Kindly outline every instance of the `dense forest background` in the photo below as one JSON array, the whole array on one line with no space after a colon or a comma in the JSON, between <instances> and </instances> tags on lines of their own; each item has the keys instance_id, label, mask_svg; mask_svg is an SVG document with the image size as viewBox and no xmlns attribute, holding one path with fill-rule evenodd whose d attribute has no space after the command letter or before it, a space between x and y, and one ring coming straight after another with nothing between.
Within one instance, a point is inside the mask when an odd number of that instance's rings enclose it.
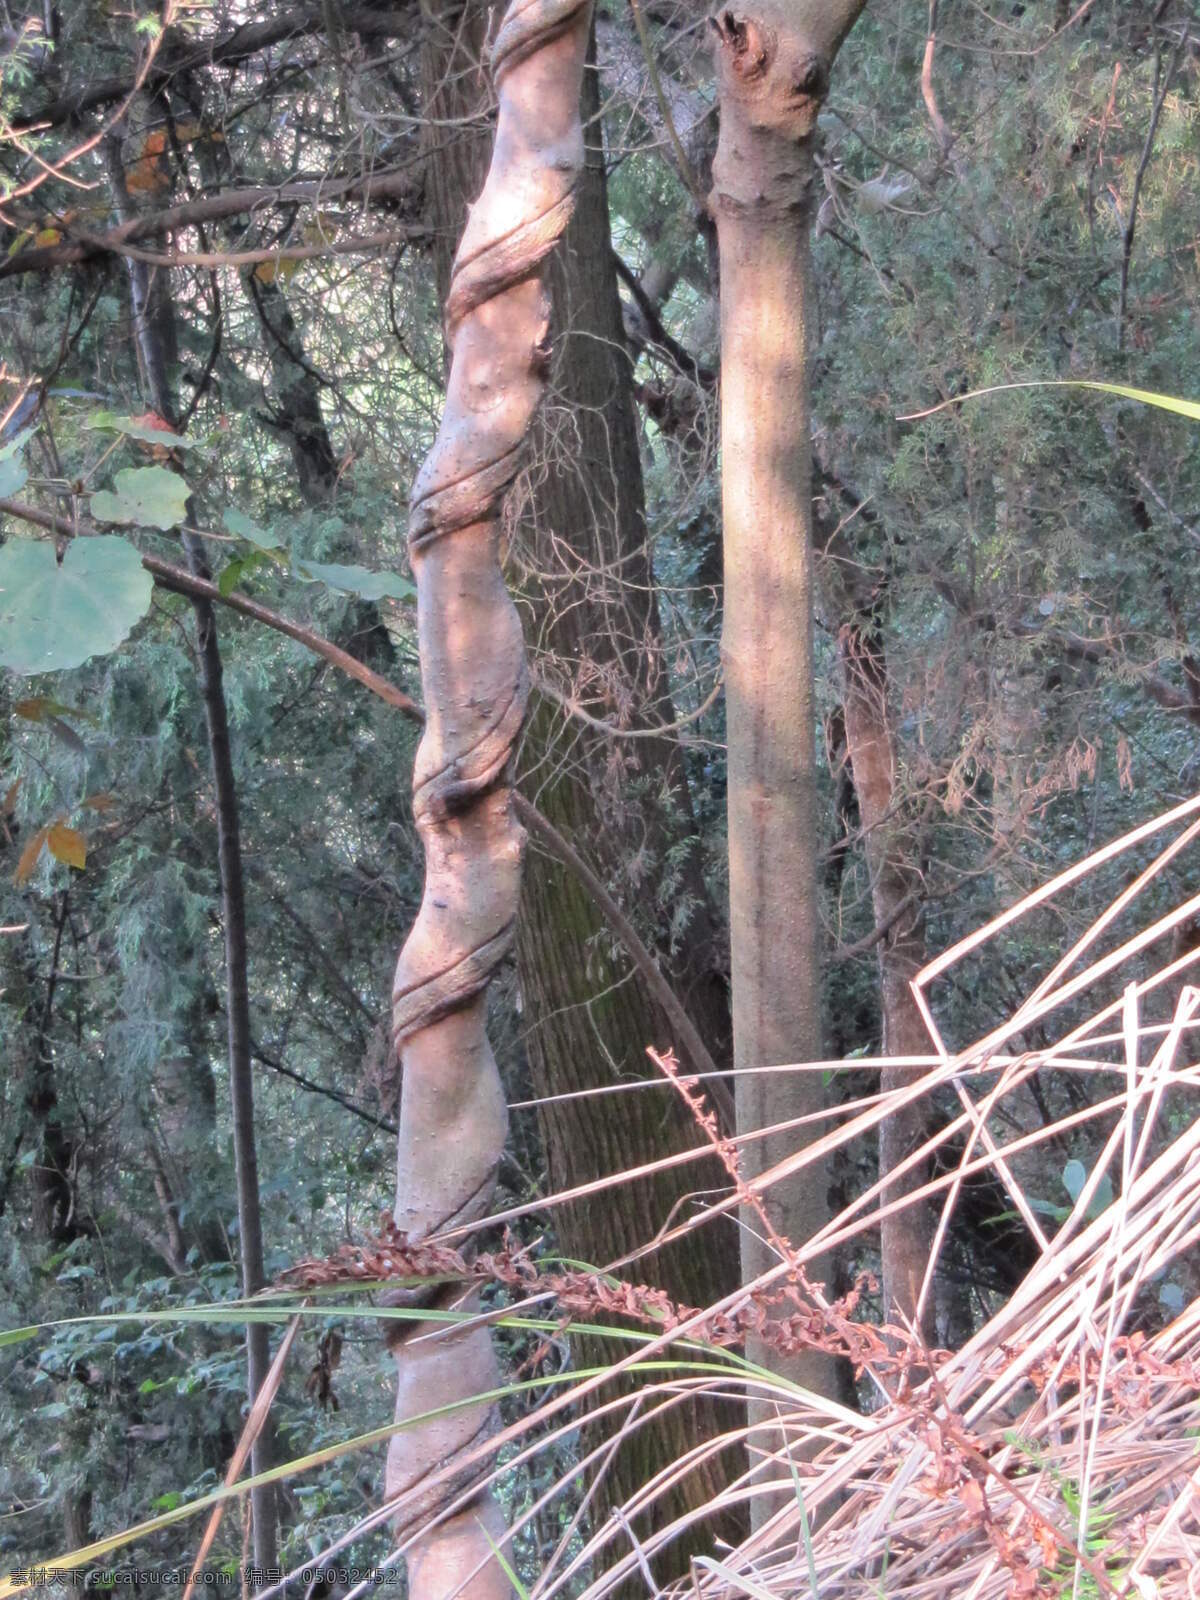
<instances>
[{"instance_id":1,"label":"dense forest background","mask_svg":"<svg viewBox=\"0 0 1200 1600\"><path fill-rule=\"evenodd\" d=\"M5 0L0 6L0 620L4 858L0 890L0 1248L9 1327L62 1322L0 1353L0 1570L16 1569L181 1505L219 1485L246 1416L246 1357L239 1327L181 1319L372 1233L393 1202L399 1087L388 1025L391 968L421 899L422 857L409 797L421 697L406 537L408 492L441 416L447 356L441 313L455 247L487 166L496 103L482 61L490 9L474 0L401 4ZM946 406L971 391L1033 380L1092 379L1194 396L1200 263L1200 28L1190 0L871 1L839 57L816 152L812 366L824 1054L838 1060L927 1051L897 996L920 967L1064 867L1200 788L1200 458L1194 421L1111 394L1025 386ZM600 4L583 85L588 164L563 250L553 261L549 391L506 516L506 568L530 649L533 700L518 752L519 791L534 812L516 950L490 991L489 1024L511 1111L495 1206L535 1259L620 1262L726 1180L714 1161L686 1163L543 1210L539 1201L700 1144L691 1114L644 1054L673 1045L692 1071L729 1067L718 251L708 205L718 115L706 16L673 0ZM294 1459L387 1422L396 1375L372 1320L309 1319L273 1410L273 1458ZM937 1025L952 1050L995 1028L1132 877L1122 857L1002 932L936 989ZM929 1340L957 1347L1010 1295L1037 1254L999 1182L968 1185L943 1248ZM529 1582L557 1549L724 1414L703 1396L626 1442L589 1512L579 1487L533 1514L512 1558ZM312 1559L379 1503L382 1445L340 1455L280 1487L276 1507L283 1564ZM708 1305L737 1283L737 1229L725 1215L692 1244L639 1258L632 1272L690 1305ZM1044 1218L1072 1205L1102 1133L1083 1120L1039 1149L1021 1176ZM35 538L78 566L51 637L28 637L13 565ZM588 1365L602 1341L508 1329L497 1336L508 1377ZM1069 1076L1030 1079L1004 1111L1016 1131L1079 1111L1091 1088ZM591 1425L564 1435L503 1491L509 1518L529 1508L589 1443ZM214 695L224 703L245 902L230 902L228 816L210 758ZM876 1181L875 1139L845 1147L830 1174L835 1206ZM878 1234L859 1237L830 1268L835 1292L883 1268ZM185 1547L169 1527L122 1548L141 1570L177 1566ZM147 566L85 566L92 537L130 538ZM1152 910L1195 892L1185 852L1154 881ZM1196 1298L1195 1269L1181 1263L1154 1290L1169 1313ZM872 1092L877 1069L827 1073L830 1105ZM244 1552L236 1516L221 1529L213 1559L235 1568ZM364 1565L393 1547L376 1525L351 1550ZM230 951L231 907L242 921L244 993ZM508 1423L539 1403L528 1388L503 1400ZM1196 943L1195 917L1170 932L1175 955ZM1037 1022L1011 1048L1047 1046ZM872 783L869 748L891 752Z\"/></svg>"}]
</instances>

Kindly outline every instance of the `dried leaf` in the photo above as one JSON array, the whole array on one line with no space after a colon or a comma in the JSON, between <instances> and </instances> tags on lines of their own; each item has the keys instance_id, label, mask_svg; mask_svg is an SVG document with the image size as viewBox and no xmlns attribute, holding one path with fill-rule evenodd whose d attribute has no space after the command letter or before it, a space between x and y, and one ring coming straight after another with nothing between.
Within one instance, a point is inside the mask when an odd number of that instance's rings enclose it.
<instances>
[{"instance_id":1,"label":"dried leaf","mask_svg":"<svg viewBox=\"0 0 1200 1600\"><path fill-rule=\"evenodd\" d=\"M52 855L62 863L81 870L86 866L87 844L83 835L75 829L61 823L55 823L47 829L46 840Z\"/></svg>"},{"instance_id":2,"label":"dried leaf","mask_svg":"<svg viewBox=\"0 0 1200 1600\"><path fill-rule=\"evenodd\" d=\"M988 1510L985 1492L981 1484L972 1479L968 1479L960 1487L960 1497L966 1509L972 1516L981 1518L986 1515Z\"/></svg>"},{"instance_id":3,"label":"dried leaf","mask_svg":"<svg viewBox=\"0 0 1200 1600\"><path fill-rule=\"evenodd\" d=\"M49 831L49 826L44 826L30 837L21 853L14 876L14 882L18 887L22 887L30 880L43 846L46 842Z\"/></svg>"},{"instance_id":4,"label":"dried leaf","mask_svg":"<svg viewBox=\"0 0 1200 1600\"><path fill-rule=\"evenodd\" d=\"M1041 1550L1044 1566L1053 1567L1057 1561L1058 1549L1058 1540L1052 1528L1044 1521L1039 1521L1035 1524L1034 1531L1035 1537Z\"/></svg>"},{"instance_id":5,"label":"dried leaf","mask_svg":"<svg viewBox=\"0 0 1200 1600\"><path fill-rule=\"evenodd\" d=\"M1120 787L1124 791L1133 791L1132 752L1128 741L1123 733L1118 738L1116 750L1117 767Z\"/></svg>"},{"instance_id":6,"label":"dried leaf","mask_svg":"<svg viewBox=\"0 0 1200 1600\"><path fill-rule=\"evenodd\" d=\"M23 719L40 723L54 702L44 697L28 697L14 702L12 709L15 714Z\"/></svg>"}]
</instances>

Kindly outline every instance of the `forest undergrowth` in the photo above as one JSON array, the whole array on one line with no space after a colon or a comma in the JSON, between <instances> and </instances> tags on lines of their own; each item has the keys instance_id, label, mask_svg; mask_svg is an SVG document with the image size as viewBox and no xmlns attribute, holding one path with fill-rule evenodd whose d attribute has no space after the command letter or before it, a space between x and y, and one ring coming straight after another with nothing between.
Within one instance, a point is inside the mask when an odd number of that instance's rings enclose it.
<instances>
[{"instance_id":1,"label":"forest undergrowth","mask_svg":"<svg viewBox=\"0 0 1200 1600\"><path fill-rule=\"evenodd\" d=\"M1178 949L1200 896L1148 918L1140 914L1164 868L1193 848L1200 832L1200 796L1154 819L1053 879L930 964L913 985L932 1037L921 1075L902 1091L864 1094L837 1108L837 1124L752 1184L743 1177L738 1141L721 1131L700 1079L682 1073L673 1055L651 1052L663 1076L686 1101L730 1179L727 1194L678 1219L646 1252L685 1236L702 1249L705 1229L733 1210L770 1240L777 1264L756 1283L712 1306L684 1306L639 1283L636 1260L617 1275L541 1256L510 1231L522 1209L548 1212L579 1195L562 1195L488 1219L497 1247L479 1252L452 1233L412 1246L388 1219L377 1235L290 1267L260 1301L195 1310L195 1320L288 1322L268 1383L250 1417L221 1492L47 1564L67 1572L210 1506L210 1525L195 1570L229 1506L253 1484L239 1474L284 1374L295 1328L303 1318L410 1318L461 1325L454 1301L473 1287L487 1292L486 1320L524 1334L530 1353L501 1396L535 1395L516 1421L425 1484L357 1521L321 1558L335 1569L372 1529L398 1529L391 1556L343 1590L365 1594L404 1558L431 1489L441 1487L443 1516L470 1502L488 1478L511 1506L516 1482L548 1457L557 1469L509 1530L514 1549L544 1503L562 1503L559 1547L532 1577L508 1568L520 1595L603 1597L623 1585L706 1597L1031 1597L1133 1595L1192 1600L1200 1567L1200 1302L1193 1251L1200 1232L1200 1125L1194 1113L1200 988L1189 982L1200 948ZM900 1095L959 1109L939 1119L912 1165L943 1149L955 1152L938 1177L892 1205L936 1204L941 1248L965 1186L981 1171L999 1178L1038 1251L1033 1270L960 1348L925 1349L910 1328L878 1325L868 1314L877 1285L868 1269L836 1300L808 1279L806 1263L831 1248L860 1252L879 1225L882 1183L865 1190L813 1239L792 1243L775 1232L764 1198L773 1182L874 1132ZM1126 884L1083 936L1063 952L1002 1026L956 1049L940 1037L928 999L939 980L1018 921L1119 859ZM587 1527L586 1507L613 1443L666 1408L691 1405L700 1388L723 1398L729 1432L706 1439L596 1528ZM752 1534L693 1560L688 1578L660 1585L654 1570L684 1527L655 1514L673 1480L736 1445L744 1453L721 1498L689 1514L698 1523L755 1503ZM854 1408L795 1388L738 1353L750 1331L780 1354L815 1345L852 1366L860 1404ZM1064 1204L1050 1204L1028 1184L1032 1153L1083 1145L1095 1154L1064 1166ZM607 1336L616 1351L608 1366L551 1371L550 1355L571 1329ZM1071 1109L1049 1121L1031 1120L1025 1098L1033 1081L1088 1087ZM284 1479L388 1435L385 1428L273 1470ZM606 1419L605 1441L587 1451L577 1446L579 1407ZM623 1173L589 1186L595 1204L619 1204ZM863 1072L862 1060L787 1069ZM934 1253L923 1293L939 1293L939 1256ZM1012 1048L1037 1027L1048 1039L1039 1049ZM5 1596L27 1587L19 1573L0 1584ZM8 1344L41 1330L7 1333Z\"/></svg>"}]
</instances>

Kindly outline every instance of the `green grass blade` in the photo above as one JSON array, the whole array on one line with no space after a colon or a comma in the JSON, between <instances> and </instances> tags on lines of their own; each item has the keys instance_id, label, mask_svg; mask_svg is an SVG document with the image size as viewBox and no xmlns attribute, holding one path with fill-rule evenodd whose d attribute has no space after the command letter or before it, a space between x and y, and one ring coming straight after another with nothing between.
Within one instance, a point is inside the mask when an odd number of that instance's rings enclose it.
<instances>
[{"instance_id":1,"label":"green grass blade","mask_svg":"<svg viewBox=\"0 0 1200 1600\"><path fill-rule=\"evenodd\" d=\"M529 1593L526 1587L500 1548L493 1540L482 1522L477 1522L491 1550L494 1557L504 1572L517 1595L519 1600L530 1600Z\"/></svg>"},{"instance_id":2,"label":"green grass blade","mask_svg":"<svg viewBox=\"0 0 1200 1600\"><path fill-rule=\"evenodd\" d=\"M220 1503L260 1486L295 1476L355 1451L388 1442L394 1435L468 1407L492 1403L530 1391L566 1386L608 1373L609 1366L593 1367L546 1375L495 1388L324 1447L191 1501L75 1550L35 1563L35 1568L57 1568L68 1572L137 1540L210 1509ZM631 1370L637 1373L711 1373L727 1376L727 1369L707 1363L652 1360L636 1363ZM32 1584L0 1576L0 1600L28 1590ZM431 1312L414 1310L407 1314L430 1321Z\"/></svg>"},{"instance_id":3,"label":"green grass blade","mask_svg":"<svg viewBox=\"0 0 1200 1600\"><path fill-rule=\"evenodd\" d=\"M812 1539L811 1530L799 1475L794 1460L789 1461L801 1524L801 1530L813 1600L819 1600L819 1584Z\"/></svg>"},{"instance_id":4,"label":"green grass blade","mask_svg":"<svg viewBox=\"0 0 1200 1600\"><path fill-rule=\"evenodd\" d=\"M942 411L980 397L1019 390L1049 388L1087 390L1103 393L1167 411L1200 422L1200 402L1128 386L1095 380L1026 380L986 387L953 397L931 408L897 417L897 421L916 421L935 415Z\"/></svg>"}]
</instances>

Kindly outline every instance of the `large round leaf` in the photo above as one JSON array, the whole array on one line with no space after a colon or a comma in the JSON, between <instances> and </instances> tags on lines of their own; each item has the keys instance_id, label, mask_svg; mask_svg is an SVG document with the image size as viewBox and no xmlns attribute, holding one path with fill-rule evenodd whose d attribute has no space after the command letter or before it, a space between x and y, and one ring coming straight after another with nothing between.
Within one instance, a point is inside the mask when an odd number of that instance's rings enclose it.
<instances>
[{"instance_id":1,"label":"large round leaf","mask_svg":"<svg viewBox=\"0 0 1200 1600\"><path fill-rule=\"evenodd\" d=\"M184 520L190 491L185 480L177 474L161 466L125 469L115 473L113 491L100 491L92 495L90 505L92 514L98 521L152 527L166 531Z\"/></svg>"},{"instance_id":2,"label":"large round leaf","mask_svg":"<svg viewBox=\"0 0 1200 1600\"><path fill-rule=\"evenodd\" d=\"M136 549L124 538L106 535L77 539L68 546L61 566L57 563L53 543L20 538L9 540L0 550L0 664L24 675L72 668L116 648L149 608L153 584Z\"/></svg>"}]
</instances>

